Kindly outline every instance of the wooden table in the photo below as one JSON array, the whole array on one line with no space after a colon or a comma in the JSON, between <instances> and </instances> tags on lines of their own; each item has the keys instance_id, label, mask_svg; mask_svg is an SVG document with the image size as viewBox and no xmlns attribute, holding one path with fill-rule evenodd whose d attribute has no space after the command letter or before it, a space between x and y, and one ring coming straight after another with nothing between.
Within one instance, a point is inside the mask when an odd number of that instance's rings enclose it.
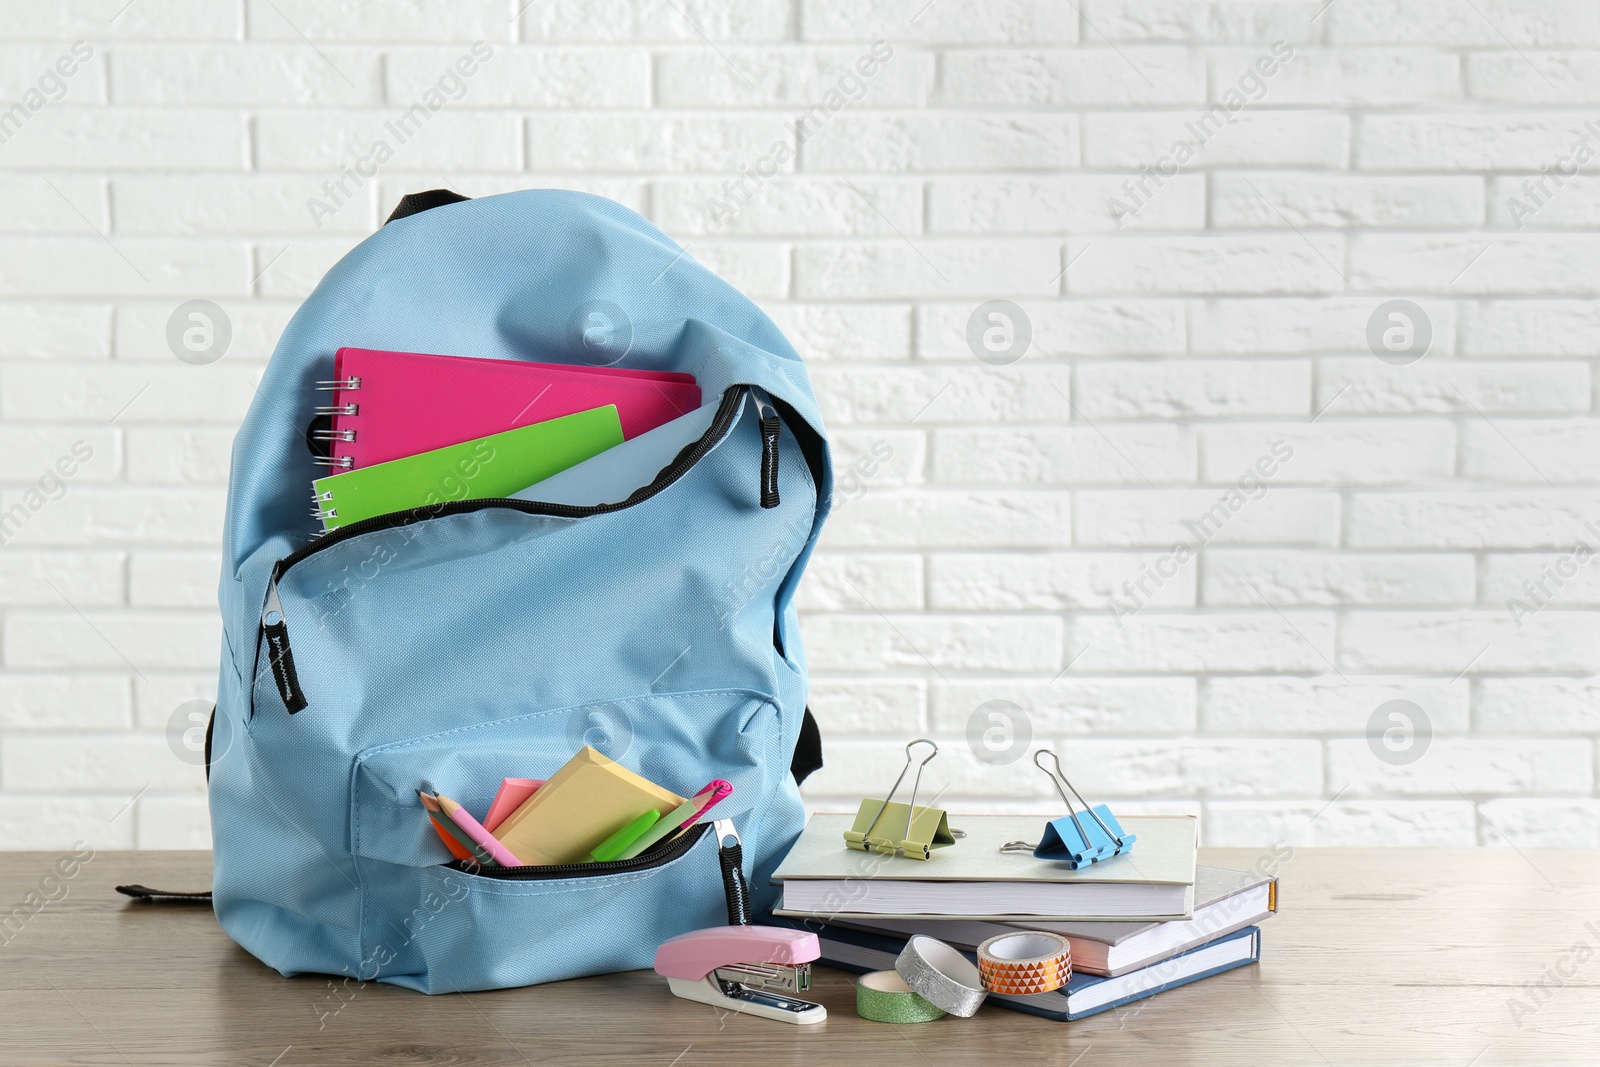
<instances>
[{"instance_id":1,"label":"wooden table","mask_svg":"<svg viewBox=\"0 0 1600 1067\"><path fill-rule=\"evenodd\" d=\"M1070 1025L987 1006L975 1018L901 1027L869 1023L855 1016L851 975L818 967L812 994L830 1010L826 1023L806 1028L728 1014L670 997L664 980L644 971L514 990L433 997L374 984L339 996L325 977L283 979L231 943L205 907L131 903L111 890L119 882L179 888L209 885L208 853L98 853L68 884L68 894L0 935L0 1064L217 1064L292 1067L315 1064L808 1065L966 1065L1405 1064L1600 1063L1600 852L1300 849L1281 864L1281 913L1265 924L1262 963ZM47 853L0 853L0 918L24 900L58 858ZM1207 849L1202 862L1245 869L1273 855L1266 850ZM1523 985L1543 978L1549 991L1533 994Z\"/></svg>"}]
</instances>

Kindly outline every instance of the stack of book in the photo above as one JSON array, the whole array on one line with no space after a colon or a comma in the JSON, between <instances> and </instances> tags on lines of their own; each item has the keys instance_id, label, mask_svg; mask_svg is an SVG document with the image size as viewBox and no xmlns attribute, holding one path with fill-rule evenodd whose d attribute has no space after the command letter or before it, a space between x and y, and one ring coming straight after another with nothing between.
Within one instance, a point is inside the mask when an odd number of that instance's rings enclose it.
<instances>
[{"instance_id":1,"label":"stack of book","mask_svg":"<svg viewBox=\"0 0 1600 1067\"><path fill-rule=\"evenodd\" d=\"M1037 841L1045 820L1038 816L984 815L950 816L951 826L965 835L924 862L846 849L842 839L854 816L817 813L774 875L784 894L772 921L817 932L824 962L858 972L890 970L910 935L934 936L973 957L977 946L988 938L1018 929L1054 932L1070 941L1072 980L1054 992L1022 995L990 994L989 1002L1058 1020L1077 1020L1260 960L1260 922L1277 910L1277 883L1270 874L1196 865L1196 820L1191 817L1127 817L1121 823L1138 841L1128 853L1073 871L1064 863L1037 859L1014 843Z\"/></svg>"}]
</instances>

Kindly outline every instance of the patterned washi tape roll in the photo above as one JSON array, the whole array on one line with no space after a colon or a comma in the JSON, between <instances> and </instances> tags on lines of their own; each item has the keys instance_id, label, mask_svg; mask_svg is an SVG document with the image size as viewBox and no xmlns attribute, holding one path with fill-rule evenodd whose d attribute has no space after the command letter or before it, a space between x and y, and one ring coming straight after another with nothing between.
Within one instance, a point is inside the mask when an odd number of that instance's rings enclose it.
<instances>
[{"instance_id":1,"label":"patterned washi tape roll","mask_svg":"<svg viewBox=\"0 0 1600 1067\"><path fill-rule=\"evenodd\" d=\"M1067 984L1071 977L1070 943L1060 935L1042 932L1020 932L992 937L978 947L978 967L984 988L990 992L1006 994L1029 994L1053 991Z\"/></svg>"},{"instance_id":2,"label":"patterned washi tape roll","mask_svg":"<svg viewBox=\"0 0 1600 1067\"><path fill-rule=\"evenodd\" d=\"M974 1015L986 996L978 970L970 961L949 945L925 935L913 935L896 960L896 971L914 991L935 1006L952 1015L964 1018Z\"/></svg>"},{"instance_id":3,"label":"patterned washi tape roll","mask_svg":"<svg viewBox=\"0 0 1600 1067\"><path fill-rule=\"evenodd\" d=\"M857 1012L862 1018L882 1023L919 1023L931 1021L944 1017L947 1013L926 1000L909 987L896 971L879 971L862 975L857 984Z\"/></svg>"}]
</instances>

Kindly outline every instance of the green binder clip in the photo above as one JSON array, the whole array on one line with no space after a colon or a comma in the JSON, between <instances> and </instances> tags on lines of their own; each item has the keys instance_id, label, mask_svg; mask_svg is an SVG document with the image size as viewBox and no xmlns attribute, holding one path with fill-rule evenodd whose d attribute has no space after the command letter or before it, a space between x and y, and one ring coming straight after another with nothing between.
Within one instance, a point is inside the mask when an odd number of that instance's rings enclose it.
<instances>
[{"instance_id":1,"label":"green binder clip","mask_svg":"<svg viewBox=\"0 0 1600 1067\"><path fill-rule=\"evenodd\" d=\"M949 828L946 813L943 809L917 806L915 802L922 769L938 752L937 746L931 739L916 739L906 745L907 761L884 800L862 799L853 826L843 834L848 848L926 861L934 849L954 844L955 836ZM918 764L911 790L910 804L896 803L893 799L913 761L912 749L918 744L926 744L933 751ZM888 836L889 828L903 826L903 831L898 841ZM875 834L881 822L885 825L883 832Z\"/></svg>"}]
</instances>

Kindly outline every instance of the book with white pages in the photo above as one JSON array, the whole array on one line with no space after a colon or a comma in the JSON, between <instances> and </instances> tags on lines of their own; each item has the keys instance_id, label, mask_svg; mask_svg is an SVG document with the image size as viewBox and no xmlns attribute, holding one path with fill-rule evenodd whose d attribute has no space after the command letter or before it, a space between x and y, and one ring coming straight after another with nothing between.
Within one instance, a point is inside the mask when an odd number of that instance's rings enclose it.
<instances>
[{"instance_id":1,"label":"book with white pages","mask_svg":"<svg viewBox=\"0 0 1600 1067\"><path fill-rule=\"evenodd\" d=\"M833 922L858 918L956 918L1024 922L1038 920L1132 922L1191 918L1195 875L1197 820L1191 816L1129 816L1120 821L1137 840L1129 852L1073 871L1064 862L1036 859L1029 851L1004 850L1002 846L1020 840L1037 842L1047 820L1041 815L949 815L949 826L965 835L924 861L848 849L842 834L855 822L852 814L814 813L799 838L772 877L784 890L779 915L821 917Z\"/></svg>"},{"instance_id":2,"label":"book with white pages","mask_svg":"<svg viewBox=\"0 0 1600 1067\"><path fill-rule=\"evenodd\" d=\"M1052 992L1028 994L988 993L986 1003L1061 1021L1073 1021L1118 1008L1171 989L1259 962L1261 947L1260 927L1248 926L1181 953L1115 977L1096 976L1075 969L1067 985ZM822 963L862 973L893 969L907 938L809 920L774 918L773 923L813 932L818 935ZM975 956L970 950L959 950L971 960ZM1167 1062L1147 1056L1142 1062Z\"/></svg>"},{"instance_id":3,"label":"book with white pages","mask_svg":"<svg viewBox=\"0 0 1600 1067\"><path fill-rule=\"evenodd\" d=\"M1073 971L1111 977L1117 977L1200 946L1267 919L1277 910L1277 880L1273 876L1198 865L1193 919L1162 922L1057 922L1038 920L1005 923L960 919L865 919L835 920L835 925L908 937L916 933L931 936L960 948L973 949L987 939L1022 928L1057 933L1070 940Z\"/></svg>"}]
</instances>

